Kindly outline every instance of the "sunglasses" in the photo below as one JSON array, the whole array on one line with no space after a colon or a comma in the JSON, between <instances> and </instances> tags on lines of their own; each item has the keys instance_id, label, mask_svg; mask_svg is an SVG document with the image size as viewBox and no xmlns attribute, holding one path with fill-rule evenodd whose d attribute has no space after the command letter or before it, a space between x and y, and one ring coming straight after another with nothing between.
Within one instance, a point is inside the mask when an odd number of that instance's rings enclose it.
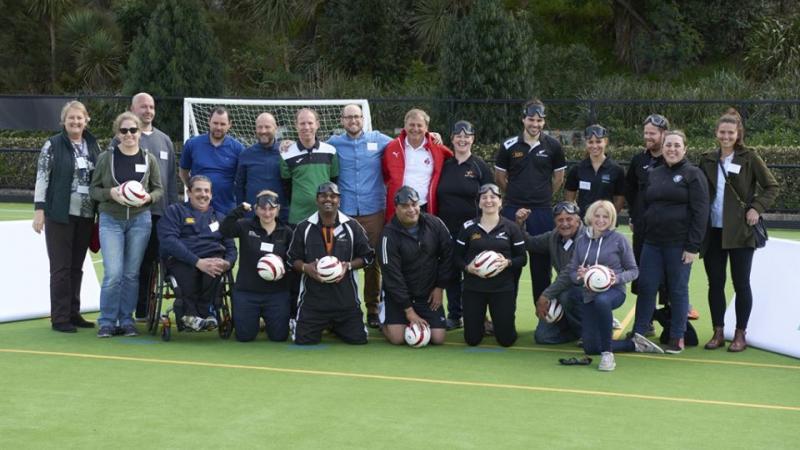
<instances>
[{"instance_id":1,"label":"sunglasses","mask_svg":"<svg viewBox=\"0 0 800 450\"><path fill-rule=\"evenodd\" d=\"M452 131L452 135L457 135L462 133L462 132L468 135L474 135L475 131L473 126L470 122L464 121L457 121L453 126Z\"/></svg>"},{"instance_id":2,"label":"sunglasses","mask_svg":"<svg viewBox=\"0 0 800 450\"><path fill-rule=\"evenodd\" d=\"M580 207L575 203L566 201L562 201L557 204L553 207L553 215L555 216L563 212L570 214L574 214L579 215L580 213Z\"/></svg>"},{"instance_id":3,"label":"sunglasses","mask_svg":"<svg viewBox=\"0 0 800 450\"><path fill-rule=\"evenodd\" d=\"M532 117L537 115L543 118L545 117L545 111L544 106L540 105L529 105L523 110L523 114L527 117Z\"/></svg>"},{"instance_id":4,"label":"sunglasses","mask_svg":"<svg viewBox=\"0 0 800 450\"><path fill-rule=\"evenodd\" d=\"M138 133L139 129L140 128L135 127L132 127L128 128L121 128L119 129L119 133L124 135L130 133L130 134L134 134Z\"/></svg>"},{"instance_id":5,"label":"sunglasses","mask_svg":"<svg viewBox=\"0 0 800 450\"><path fill-rule=\"evenodd\" d=\"M479 196L480 196L489 192L499 197L502 197L500 190L500 189L497 185L490 183L488 183L483 185L479 188L478 195Z\"/></svg>"},{"instance_id":6,"label":"sunglasses","mask_svg":"<svg viewBox=\"0 0 800 450\"><path fill-rule=\"evenodd\" d=\"M588 139L594 136L598 138L604 138L608 136L608 130L603 127L599 125L591 125L585 129L584 134L584 138Z\"/></svg>"},{"instance_id":7,"label":"sunglasses","mask_svg":"<svg viewBox=\"0 0 800 450\"><path fill-rule=\"evenodd\" d=\"M643 125L651 124L661 129L665 130L669 128L669 123L667 119L663 116L659 114L651 114L644 121Z\"/></svg>"},{"instance_id":8,"label":"sunglasses","mask_svg":"<svg viewBox=\"0 0 800 450\"><path fill-rule=\"evenodd\" d=\"M268 205L274 208L278 207L279 205L278 197L273 195L263 195L257 198L257 204L259 207L266 208Z\"/></svg>"}]
</instances>

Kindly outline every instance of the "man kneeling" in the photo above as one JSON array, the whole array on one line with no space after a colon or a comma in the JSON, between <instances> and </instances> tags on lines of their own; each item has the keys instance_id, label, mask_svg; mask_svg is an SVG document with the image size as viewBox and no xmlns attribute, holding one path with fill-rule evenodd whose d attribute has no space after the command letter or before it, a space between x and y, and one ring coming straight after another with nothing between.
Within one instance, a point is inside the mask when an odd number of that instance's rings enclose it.
<instances>
[{"instance_id":1,"label":"man kneeling","mask_svg":"<svg viewBox=\"0 0 800 450\"><path fill-rule=\"evenodd\" d=\"M175 279L180 289L180 302L176 307L176 318L193 331L210 330L217 327L217 320L213 313L212 306L218 293L222 275L231 269L237 258L237 251L233 239L224 239L219 230L220 220L225 216L216 214L210 204L212 196L212 187L210 179L201 175L195 175L189 181L189 202L170 205L157 226L160 245L160 254L166 261L167 269Z\"/></svg>"},{"instance_id":2,"label":"man kneeling","mask_svg":"<svg viewBox=\"0 0 800 450\"><path fill-rule=\"evenodd\" d=\"M387 340L393 344L404 344L404 328L409 324L426 325L431 328L431 344L442 344L445 339L446 323L444 309L442 305L443 292L452 274L453 245L448 229L438 217L420 212L418 192L409 186L402 186L394 196L395 215L382 231L378 253L382 276L382 328Z\"/></svg>"}]
</instances>

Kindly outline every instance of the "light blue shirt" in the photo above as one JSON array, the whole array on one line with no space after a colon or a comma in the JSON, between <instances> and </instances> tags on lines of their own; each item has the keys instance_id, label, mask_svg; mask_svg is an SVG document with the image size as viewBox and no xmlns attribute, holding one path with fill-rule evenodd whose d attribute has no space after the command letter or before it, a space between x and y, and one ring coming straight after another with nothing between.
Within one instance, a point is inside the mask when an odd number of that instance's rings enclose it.
<instances>
[{"instance_id":1,"label":"light blue shirt","mask_svg":"<svg viewBox=\"0 0 800 450\"><path fill-rule=\"evenodd\" d=\"M716 169L718 170L715 197L710 209L711 225L714 228L722 228L723 224L723 205L726 181L725 173L723 173L723 166L726 173L728 170L733 158L733 152L723 160L722 167L718 164Z\"/></svg>"},{"instance_id":2,"label":"light blue shirt","mask_svg":"<svg viewBox=\"0 0 800 450\"><path fill-rule=\"evenodd\" d=\"M381 160L386 146L393 139L377 131L362 132L357 138L352 138L346 133L332 136L327 142L335 147L339 160L340 168L338 182L341 195L340 204L340 210L351 217L369 215L385 210L386 192L382 172Z\"/></svg>"}]
</instances>

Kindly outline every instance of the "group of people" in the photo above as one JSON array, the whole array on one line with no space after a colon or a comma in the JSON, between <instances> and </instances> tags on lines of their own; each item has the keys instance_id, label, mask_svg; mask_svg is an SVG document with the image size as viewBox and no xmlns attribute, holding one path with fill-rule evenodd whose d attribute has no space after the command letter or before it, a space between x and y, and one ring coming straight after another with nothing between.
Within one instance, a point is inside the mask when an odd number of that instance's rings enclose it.
<instances>
[{"instance_id":1,"label":"group of people","mask_svg":"<svg viewBox=\"0 0 800 450\"><path fill-rule=\"evenodd\" d=\"M98 336L137 335L135 321L146 313L147 283L153 263L160 257L181 287L180 321L196 331L217 327L213 303L220 278L240 260L233 292L234 327L238 341L255 340L261 322L270 340L314 345L327 329L352 345L368 342L355 271L364 267L366 326L380 328L390 343L403 344L405 325L429 326L433 345L443 343L446 330L463 327L466 344L477 345L489 333L503 346L513 345L517 338L515 313L521 270L529 261L537 317L535 340L543 345L578 340L587 354L601 354L600 370L614 370L614 351L678 353L684 348L689 308L688 281L692 263L702 253L709 282L709 302L714 333L705 349L724 347L725 283L729 257L736 294L737 330L729 351L744 351L747 322L752 303L749 280L754 248L752 226L777 195L777 183L758 154L745 147L742 119L733 109L719 118L715 131L720 148L703 156L698 167L686 160L687 137L657 113L644 119L644 150L633 158L627 172L606 153L610 133L596 123L585 129L586 158L569 170L559 141L545 134L545 104L534 98L521 109L522 133L505 141L497 152L494 171L472 151L476 130L472 123L458 120L451 128L452 151L437 133L429 132L430 117L419 108L408 111L399 137L364 130L362 110L351 104L341 110L342 133L322 142L317 134L320 120L315 110L302 107L295 116L298 141L278 140L276 118L266 111L254 121L258 142L248 149L227 133L232 123L224 107L212 109L208 133L188 139L180 158L179 175L187 190L188 202L179 202L175 177L175 153L169 138L152 125L155 114L154 98L142 92L133 97L130 110L116 117L112 144L103 152L86 128L90 117L80 102L69 102L62 111L62 132L46 141L38 163L33 230L45 232L51 271L52 329L65 332L95 325L79 315L81 268L97 214L104 266ZM612 340L613 310L624 304L627 282L637 296L635 327L626 339ZM598 263L611 268L611 289L598 293L582 287L587 268ZM285 262L286 277L268 282L257 275L257 260L272 252ZM670 316L664 348L649 340L658 294ZM132 179L147 190L141 206L131 206L121 195L119 186ZM327 255L339 260L341 273L332 283L318 273L317 262ZM472 262L488 249L499 254L495 269L487 278ZM627 202L634 245L616 231L617 215ZM545 319L553 299L563 305L564 318L552 323ZM565 201L552 205L563 184ZM559 274L551 285L552 270Z\"/></svg>"}]
</instances>

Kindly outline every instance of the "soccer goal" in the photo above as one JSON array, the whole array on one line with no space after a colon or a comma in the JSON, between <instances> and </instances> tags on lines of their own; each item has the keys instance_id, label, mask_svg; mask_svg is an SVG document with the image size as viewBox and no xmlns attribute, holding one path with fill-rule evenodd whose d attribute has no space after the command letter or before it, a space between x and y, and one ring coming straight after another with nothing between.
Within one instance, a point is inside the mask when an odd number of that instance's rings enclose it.
<instances>
[{"instance_id":1,"label":"soccer goal","mask_svg":"<svg viewBox=\"0 0 800 450\"><path fill-rule=\"evenodd\" d=\"M264 112L269 112L275 116L278 126L278 138L297 139L295 127L295 113L302 108L313 108L320 117L319 139L326 140L330 135L344 132L340 120L342 108L349 104L358 104L363 112L364 123L363 127L365 131L372 131L371 115L368 101L364 99L302 100L272 100L201 98L184 98L184 141L194 136L208 132L208 124L211 111L218 105L226 108L233 123L228 133L247 146L254 144L257 140L255 133L255 121L258 115Z\"/></svg>"}]
</instances>

